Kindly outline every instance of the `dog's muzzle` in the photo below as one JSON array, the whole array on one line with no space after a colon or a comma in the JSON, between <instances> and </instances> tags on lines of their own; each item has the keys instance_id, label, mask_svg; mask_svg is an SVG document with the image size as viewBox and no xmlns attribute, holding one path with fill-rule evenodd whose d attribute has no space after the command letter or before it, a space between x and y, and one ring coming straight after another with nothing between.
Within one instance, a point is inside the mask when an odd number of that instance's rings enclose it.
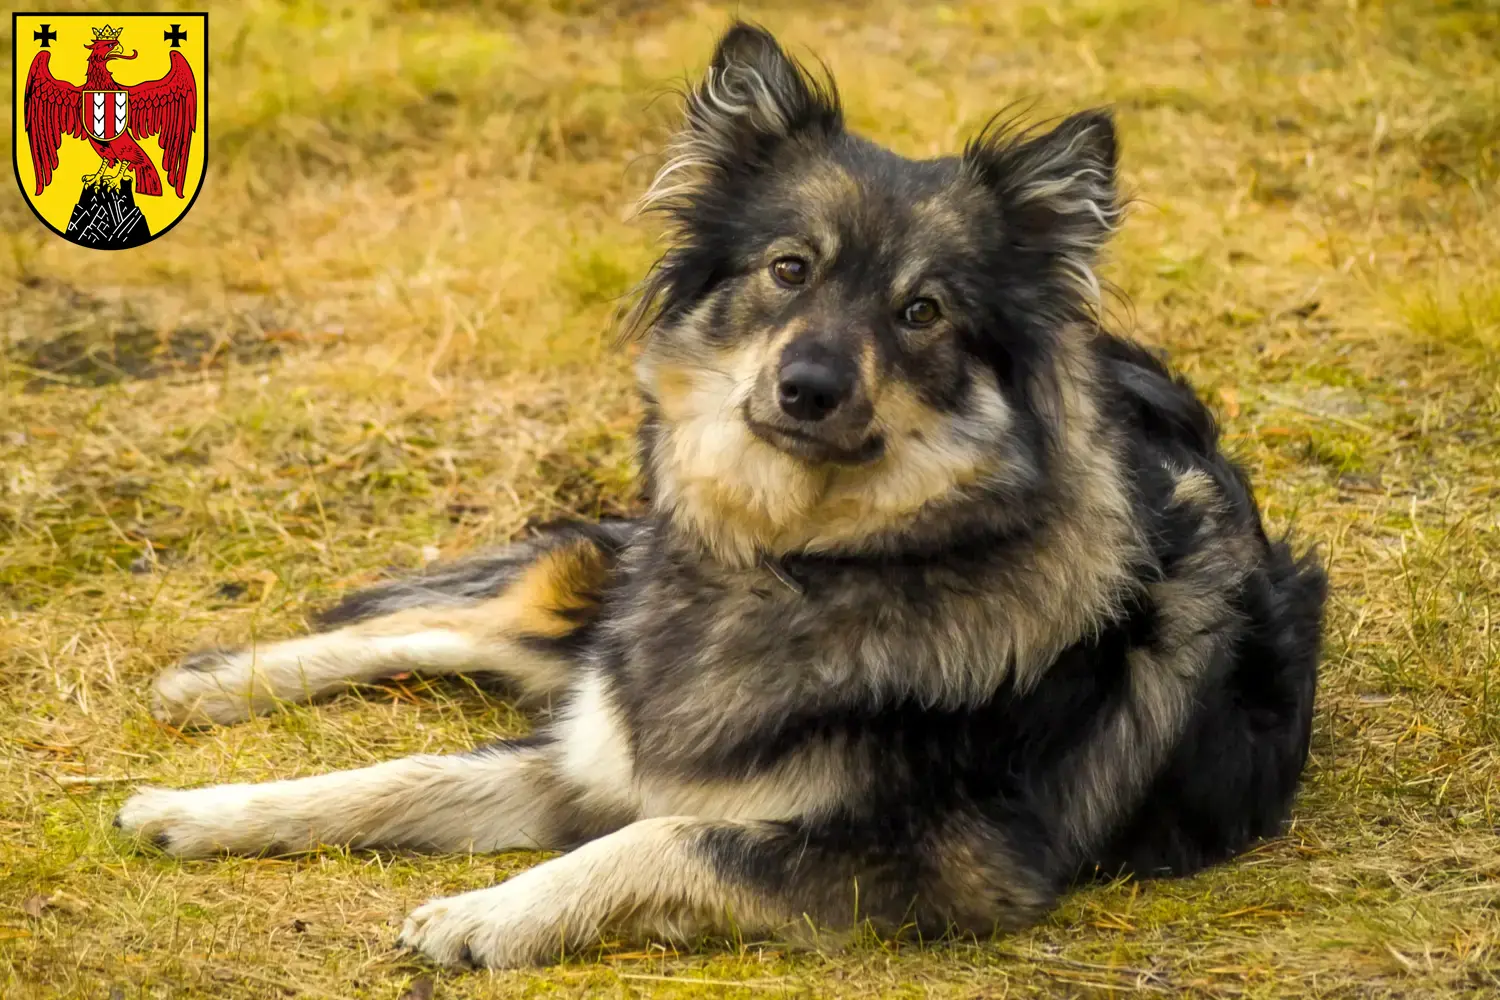
<instances>
[{"instance_id":1,"label":"dog's muzzle","mask_svg":"<svg viewBox=\"0 0 1500 1000\"><path fill-rule=\"evenodd\" d=\"M854 358L836 348L804 336L787 346L767 379L771 383L753 404L745 407L745 421L760 438L790 454L810 461L843 464L864 464L877 458L883 450L883 441L869 432L873 411Z\"/></svg>"}]
</instances>

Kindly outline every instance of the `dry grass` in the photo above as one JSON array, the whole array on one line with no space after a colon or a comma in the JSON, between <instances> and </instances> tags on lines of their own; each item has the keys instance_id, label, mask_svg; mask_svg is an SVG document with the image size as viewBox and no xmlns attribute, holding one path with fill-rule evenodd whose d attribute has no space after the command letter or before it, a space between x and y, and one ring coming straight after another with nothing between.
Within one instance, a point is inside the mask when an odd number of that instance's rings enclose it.
<instances>
[{"instance_id":1,"label":"dry grass","mask_svg":"<svg viewBox=\"0 0 1500 1000\"><path fill-rule=\"evenodd\" d=\"M512 534L532 515L593 514L632 503L628 360L606 346L611 303L652 258L653 231L624 217L658 153L671 105L650 98L702 61L728 10L688 3L492 0L480 12L442 1L239 3L213 9L212 170L196 209L165 241L109 257L70 247L37 227L12 187L0 200L0 290L5 326L0 422L0 987L4 997L399 997L423 969L391 952L391 920L427 896L483 885L534 860L529 854L454 859L326 853L303 859L180 863L129 851L108 824L131 779L180 784L304 774L421 749L448 749L525 726L507 705L482 690L395 684L222 731L186 736L153 725L141 697L153 672L198 643L296 631L308 607L343 587ZM542 972L438 978L438 999L511 995L1121 996L1137 992L1232 997L1495 996L1500 984L1500 170L1500 11L1491 0L1208 2L958 0L934 6L876 2L743 6L836 69L857 126L915 156L950 150L999 106L1029 97L1041 116L1100 101L1118 106L1129 185L1140 199L1108 272L1130 300L1118 323L1169 351L1221 410L1232 447L1253 466L1270 519L1326 546L1336 587L1313 759L1292 831L1243 860L1193 879L1082 890L1040 929L998 942L796 953L757 943L699 954L605 951Z\"/></svg>"}]
</instances>

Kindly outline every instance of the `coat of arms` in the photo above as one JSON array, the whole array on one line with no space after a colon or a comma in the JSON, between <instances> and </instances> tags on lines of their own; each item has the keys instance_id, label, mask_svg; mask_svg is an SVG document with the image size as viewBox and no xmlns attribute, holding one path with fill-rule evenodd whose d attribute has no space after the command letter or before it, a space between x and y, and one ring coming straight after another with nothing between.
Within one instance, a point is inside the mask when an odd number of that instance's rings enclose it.
<instances>
[{"instance_id":1,"label":"coat of arms","mask_svg":"<svg viewBox=\"0 0 1500 1000\"><path fill-rule=\"evenodd\" d=\"M98 249L123 249L141 245L161 235L187 213L201 184L206 163L206 14L109 14L18 13L13 16L15 55L15 166L22 193L43 223L70 242ZM130 63L128 75L132 80L117 80L113 74L120 62Z\"/></svg>"}]
</instances>

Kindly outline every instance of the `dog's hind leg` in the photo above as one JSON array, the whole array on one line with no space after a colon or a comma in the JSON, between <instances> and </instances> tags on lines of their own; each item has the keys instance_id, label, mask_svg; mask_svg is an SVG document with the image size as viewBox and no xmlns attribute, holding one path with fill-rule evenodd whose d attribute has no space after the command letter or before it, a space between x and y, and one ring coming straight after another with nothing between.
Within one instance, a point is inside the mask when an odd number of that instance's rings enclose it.
<instances>
[{"instance_id":1,"label":"dog's hind leg","mask_svg":"<svg viewBox=\"0 0 1500 1000\"><path fill-rule=\"evenodd\" d=\"M209 650L193 654L155 680L151 707L157 719L177 726L238 722L287 701L307 701L356 683L366 683L404 671L435 673L496 673L516 684L524 698L544 699L564 689L580 642L594 617L632 524L557 527L539 538L408 581L399 581L352 595L322 618L330 631L235 651Z\"/></svg>"},{"instance_id":2,"label":"dog's hind leg","mask_svg":"<svg viewBox=\"0 0 1500 1000\"><path fill-rule=\"evenodd\" d=\"M583 805L555 773L548 756L548 742L538 739L501 744L463 755L417 755L351 771L257 784L228 784L188 790L142 789L128 800L117 815L114 825L179 857L199 857L221 853L255 854L299 852L324 844L456 852L564 847L622 823Z\"/></svg>"}]
</instances>

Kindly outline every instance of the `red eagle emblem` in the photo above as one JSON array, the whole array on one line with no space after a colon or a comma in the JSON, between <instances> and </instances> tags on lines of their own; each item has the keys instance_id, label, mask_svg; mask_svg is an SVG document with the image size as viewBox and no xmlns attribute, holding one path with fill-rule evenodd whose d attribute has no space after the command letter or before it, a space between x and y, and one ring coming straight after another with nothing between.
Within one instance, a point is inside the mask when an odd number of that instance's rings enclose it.
<instances>
[{"instance_id":1,"label":"red eagle emblem","mask_svg":"<svg viewBox=\"0 0 1500 1000\"><path fill-rule=\"evenodd\" d=\"M119 38L122 29L94 29L85 81L81 86L55 78L50 71L50 52L38 51L30 67L24 95L24 118L34 170L37 196L51 183L63 137L86 139L101 158L100 169L85 182L118 181L127 171L133 175L135 193L159 197L163 192L160 174L137 140L156 137L162 150L162 167L178 198L183 197L189 154L197 123L197 85L191 66L179 51L171 51L169 71L160 79L129 85L116 83L109 68L110 61L137 59L137 50L125 56Z\"/></svg>"}]
</instances>

